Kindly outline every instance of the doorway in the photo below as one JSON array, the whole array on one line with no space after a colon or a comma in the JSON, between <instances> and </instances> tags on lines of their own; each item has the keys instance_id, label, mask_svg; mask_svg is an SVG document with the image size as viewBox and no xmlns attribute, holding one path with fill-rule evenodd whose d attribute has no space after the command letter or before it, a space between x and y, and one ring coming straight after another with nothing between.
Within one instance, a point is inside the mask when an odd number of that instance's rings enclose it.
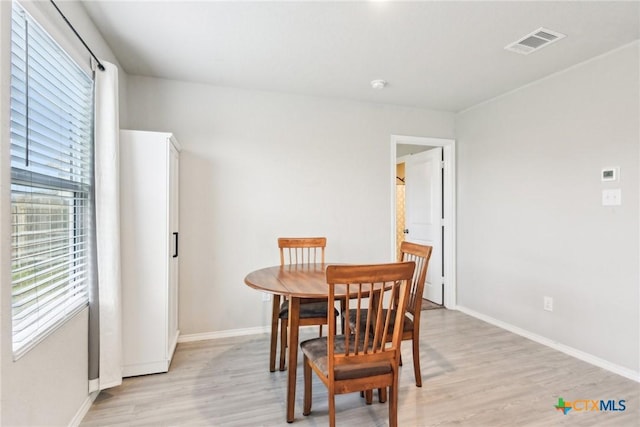
<instances>
[{"instance_id":1,"label":"doorway","mask_svg":"<svg viewBox=\"0 0 640 427\"><path fill-rule=\"evenodd\" d=\"M454 308L456 299L455 282L455 140L446 139L392 135L391 141L392 189L392 218L391 235L394 255L398 253L399 242L403 237L407 240L430 245L434 248L430 262L427 282L424 296L437 304L441 304L448 308ZM406 210L401 207L403 196L406 203ZM403 216L407 218L407 223L402 225Z\"/></svg>"}]
</instances>

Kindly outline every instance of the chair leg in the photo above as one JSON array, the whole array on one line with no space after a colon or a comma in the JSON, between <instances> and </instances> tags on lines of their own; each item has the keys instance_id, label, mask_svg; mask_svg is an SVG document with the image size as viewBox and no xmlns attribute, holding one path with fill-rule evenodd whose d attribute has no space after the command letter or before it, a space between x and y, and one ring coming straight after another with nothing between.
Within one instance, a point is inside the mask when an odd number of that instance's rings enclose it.
<instances>
[{"instance_id":1,"label":"chair leg","mask_svg":"<svg viewBox=\"0 0 640 427\"><path fill-rule=\"evenodd\" d=\"M378 389L379 402L381 403L385 403L387 400L387 388L385 387L383 388Z\"/></svg>"},{"instance_id":2,"label":"chair leg","mask_svg":"<svg viewBox=\"0 0 640 427\"><path fill-rule=\"evenodd\" d=\"M335 395L333 391L334 390L329 390L328 402L329 404L329 426L331 427L335 427L336 423L335 404Z\"/></svg>"},{"instance_id":3,"label":"chair leg","mask_svg":"<svg viewBox=\"0 0 640 427\"><path fill-rule=\"evenodd\" d=\"M307 416L311 413L312 393L312 372L306 355L304 355L303 365L304 387L304 398L303 415Z\"/></svg>"},{"instance_id":4,"label":"chair leg","mask_svg":"<svg viewBox=\"0 0 640 427\"><path fill-rule=\"evenodd\" d=\"M281 331L280 346L280 356L279 371L285 371L286 350L288 343L287 323L287 319L281 319L280 326Z\"/></svg>"},{"instance_id":5,"label":"chair leg","mask_svg":"<svg viewBox=\"0 0 640 427\"><path fill-rule=\"evenodd\" d=\"M373 392L371 389L364 391L366 403L367 405L371 405L372 404Z\"/></svg>"},{"instance_id":6,"label":"chair leg","mask_svg":"<svg viewBox=\"0 0 640 427\"><path fill-rule=\"evenodd\" d=\"M402 361L402 357L400 353L399 358L399 366L402 366L403 365Z\"/></svg>"},{"instance_id":7,"label":"chair leg","mask_svg":"<svg viewBox=\"0 0 640 427\"><path fill-rule=\"evenodd\" d=\"M319 337L322 337L322 333L323 327L322 325L319 325Z\"/></svg>"},{"instance_id":8,"label":"chair leg","mask_svg":"<svg viewBox=\"0 0 640 427\"><path fill-rule=\"evenodd\" d=\"M418 336L414 336L412 342L413 340L413 357L414 373L416 385L418 387L422 387L421 375L420 362L419 347L419 343Z\"/></svg>"},{"instance_id":9,"label":"chair leg","mask_svg":"<svg viewBox=\"0 0 640 427\"><path fill-rule=\"evenodd\" d=\"M389 388L389 427L397 427L398 423L397 422L398 400L398 383L397 372L396 372L391 386Z\"/></svg>"},{"instance_id":10,"label":"chair leg","mask_svg":"<svg viewBox=\"0 0 640 427\"><path fill-rule=\"evenodd\" d=\"M269 368L270 372L274 372L275 370L276 351L277 347L278 328L278 324L279 320L278 317L280 305L280 295L273 295L272 313L271 326L270 349L270 353Z\"/></svg>"}]
</instances>

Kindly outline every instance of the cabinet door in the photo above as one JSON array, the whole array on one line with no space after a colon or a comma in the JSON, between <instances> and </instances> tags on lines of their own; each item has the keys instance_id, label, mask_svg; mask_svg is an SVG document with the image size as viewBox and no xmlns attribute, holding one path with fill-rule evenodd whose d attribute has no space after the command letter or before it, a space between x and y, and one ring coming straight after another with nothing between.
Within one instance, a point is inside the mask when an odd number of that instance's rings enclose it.
<instances>
[{"instance_id":1,"label":"cabinet door","mask_svg":"<svg viewBox=\"0 0 640 427\"><path fill-rule=\"evenodd\" d=\"M174 145L170 143L169 168L169 224L171 236L171 246L172 250L169 260L169 285L168 306L169 310L168 317L168 355L170 359L175 346L178 332L178 293L179 271L180 238L179 233L179 154Z\"/></svg>"},{"instance_id":2,"label":"cabinet door","mask_svg":"<svg viewBox=\"0 0 640 427\"><path fill-rule=\"evenodd\" d=\"M167 175L168 153L164 140L151 133L123 132L120 143L121 216L122 281L123 339L123 373L127 376L165 371L167 340L167 299L166 288L168 269L166 260L169 249L167 233L168 213L166 208L168 203Z\"/></svg>"}]
</instances>

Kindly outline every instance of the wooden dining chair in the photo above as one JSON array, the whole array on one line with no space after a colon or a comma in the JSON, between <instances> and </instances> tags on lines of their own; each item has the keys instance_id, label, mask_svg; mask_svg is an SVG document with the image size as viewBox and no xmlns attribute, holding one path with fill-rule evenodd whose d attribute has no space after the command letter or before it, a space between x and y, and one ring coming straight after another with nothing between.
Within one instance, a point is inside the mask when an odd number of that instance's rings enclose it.
<instances>
[{"instance_id":1,"label":"wooden dining chair","mask_svg":"<svg viewBox=\"0 0 640 427\"><path fill-rule=\"evenodd\" d=\"M280 252L280 265L295 264L306 264L319 263L324 264L325 260L326 237L305 237L303 238L278 238L278 244ZM272 310L270 357L270 371L275 372L275 366L278 330L278 322L280 326L280 350L279 371L285 371L286 349L288 341L287 329L289 308L287 299L281 303L279 295L274 295ZM300 326L318 325L320 337L322 334L322 325L327 324L327 303L326 298L320 299L302 299L300 306ZM333 313L336 317L340 313L334 309Z\"/></svg>"},{"instance_id":2,"label":"wooden dining chair","mask_svg":"<svg viewBox=\"0 0 640 427\"><path fill-rule=\"evenodd\" d=\"M412 340L414 375L417 388L422 386L420 363L419 343L420 327L420 319L422 307L422 301L429 261L432 251L432 247L404 241L401 244L399 258L399 262L415 261L416 267L412 279L409 294L409 300L407 304L406 309L402 332L402 340ZM353 310L350 310L349 317L349 321L353 325L358 314ZM367 311L360 311L360 318L367 317ZM390 342L394 336L390 333L387 338ZM369 403L370 401L370 396L366 396ZM394 324L391 329L395 329Z\"/></svg>"},{"instance_id":3,"label":"wooden dining chair","mask_svg":"<svg viewBox=\"0 0 640 427\"><path fill-rule=\"evenodd\" d=\"M350 295L350 307L358 314L367 309L368 315L353 325L346 323L344 334L337 334L336 319L328 316L328 336L306 340L300 344L304 356L304 415L310 415L312 398L312 371L316 373L328 390L330 426L335 426L335 395L374 389L389 389L389 426L397 426L398 394L398 370L400 354L401 328L394 329L392 341L385 339L391 332L393 324L402 325L409 296L409 287L416 264L412 262L366 265L332 265L327 267L326 278L328 285L328 306L334 305L341 298L335 294Z\"/></svg>"}]
</instances>

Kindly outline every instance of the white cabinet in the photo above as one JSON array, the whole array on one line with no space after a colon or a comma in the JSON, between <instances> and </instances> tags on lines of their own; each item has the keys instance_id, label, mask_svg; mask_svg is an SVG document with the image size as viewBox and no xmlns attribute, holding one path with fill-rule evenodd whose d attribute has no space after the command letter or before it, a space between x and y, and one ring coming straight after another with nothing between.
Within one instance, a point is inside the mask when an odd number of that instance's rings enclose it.
<instances>
[{"instance_id":1,"label":"white cabinet","mask_svg":"<svg viewBox=\"0 0 640 427\"><path fill-rule=\"evenodd\" d=\"M168 371L178 338L178 260L179 250L178 207L179 145L171 133L123 130L120 134L121 249L122 277L123 377Z\"/></svg>"}]
</instances>

